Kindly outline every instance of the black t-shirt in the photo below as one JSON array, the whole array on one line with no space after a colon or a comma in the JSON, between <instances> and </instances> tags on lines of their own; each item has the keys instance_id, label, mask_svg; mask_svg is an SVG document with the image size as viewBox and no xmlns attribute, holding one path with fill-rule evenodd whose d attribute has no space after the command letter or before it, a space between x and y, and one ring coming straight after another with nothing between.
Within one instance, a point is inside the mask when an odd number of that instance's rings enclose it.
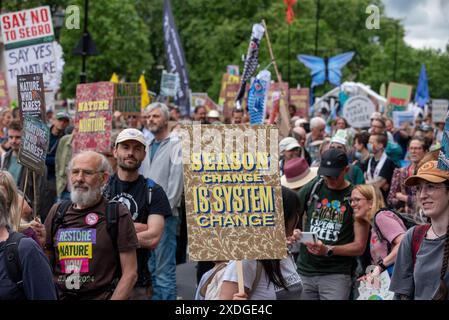
<instances>
[{"instance_id":1,"label":"black t-shirt","mask_svg":"<svg viewBox=\"0 0 449 320\"><path fill-rule=\"evenodd\" d=\"M149 203L150 192L147 184L147 180L140 174L137 180L131 182L127 181L121 181L116 173L110 179L104 193L105 197L122 203L129 209L134 222L139 223L147 224L149 215L154 214L158 214L168 218L172 213L168 199L162 187L157 184L154 185L151 192L151 203ZM139 277L136 285L146 285L150 280L150 275L148 270L147 263L150 253L148 249L141 248L137 250L138 272Z\"/></svg>"},{"instance_id":2,"label":"black t-shirt","mask_svg":"<svg viewBox=\"0 0 449 320\"><path fill-rule=\"evenodd\" d=\"M393 161L389 158L388 157L384 163L384 164L379 172L379 176L385 179L389 184L388 190L381 190L385 201L387 201L389 190L391 186L391 182L396 166ZM371 167L367 170L371 169L371 174L373 175L378 162L372 157L371 163Z\"/></svg>"}]
</instances>

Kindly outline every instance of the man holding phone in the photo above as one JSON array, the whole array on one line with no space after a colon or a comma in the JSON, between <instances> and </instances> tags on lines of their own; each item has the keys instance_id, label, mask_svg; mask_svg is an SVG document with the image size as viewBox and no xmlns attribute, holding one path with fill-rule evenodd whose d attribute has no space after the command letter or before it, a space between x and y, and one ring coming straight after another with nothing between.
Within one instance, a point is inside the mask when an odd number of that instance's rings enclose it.
<instances>
[{"instance_id":1,"label":"man holding phone","mask_svg":"<svg viewBox=\"0 0 449 320\"><path fill-rule=\"evenodd\" d=\"M354 219L352 209L350 205L350 197L353 187L344 177L349 170L347 154L339 149L331 148L323 154L318 172L319 177L311 181L300 190L298 194L301 204L299 222L306 213L306 224L303 231L316 233L318 240L314 242L306 242L300 249L300 253L297 265L304 287L301 297L302 300L345 300L349 299L352 286L352 274L356 256L363 254L367 243L369 228L369 222L362 219ZM296 233L300 241L302 236L300 229Z\"/></svg>"}]
</instances>

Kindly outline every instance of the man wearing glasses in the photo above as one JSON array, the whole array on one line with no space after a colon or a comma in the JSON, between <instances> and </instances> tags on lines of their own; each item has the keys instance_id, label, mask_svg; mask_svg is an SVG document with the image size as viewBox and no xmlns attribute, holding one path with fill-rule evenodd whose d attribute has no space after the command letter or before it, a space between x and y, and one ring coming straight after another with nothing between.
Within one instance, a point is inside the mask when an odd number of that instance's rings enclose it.
<instances>
[{"instance_id":1,"label":"man wearing glasses","mask_svg":"<svg viewBox=\"0 0 449 320\"><path fill-rule=\"evenodd\" d=\"M59 203L53 206L45 222L46 234L45 250L53 265L54 277L61 300L111 299L116 300L128 299L137 279L137 272L136 249L138 245L136 233L129 210L119 203L114 209L118 210L116 218L117 234L114 242L108 229L111 225L106 218L107 201L102 195L102 187L107 183L111 170L109 163L103 155L92 151L78 153L70 162L68 168L69 181L71 188L71 204L62 216L59 210Z\"/></svg>"},{"instance_id":2,"label":"man wearing glasses","mask_svg":"<svg viewBox=\"0 0 449 320\"><path fill-rule=\"evenodd\" d=\"M297 264L299 273L303 282L303 291L301 295L301 300L345 300L349 299L352 287L352 275L356 257L363 254L367 243L369 228L369 223L354 218L352 209L350 205L350 198L353 186L344 178L349 169L347 156L344 151L332 147L323 154L318 172L319 176L304 186L298 194L301 204L299 221L302 221L303 214L306 213L306 223L303 231L316 233L319 240L313 243L308 241L300 249L300 254ZM301 232L297 235L301 238Z\"/></svg>"}]
</instances>

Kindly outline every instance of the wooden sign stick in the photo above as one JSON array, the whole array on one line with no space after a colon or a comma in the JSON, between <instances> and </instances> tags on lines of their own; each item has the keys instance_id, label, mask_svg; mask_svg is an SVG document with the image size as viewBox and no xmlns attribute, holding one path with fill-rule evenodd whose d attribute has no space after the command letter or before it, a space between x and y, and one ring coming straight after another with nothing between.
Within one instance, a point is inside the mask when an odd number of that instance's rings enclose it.
<instances>
[{"instance_id":1,"label":"wooden sign stick","mask_svg":"<svg viewBox=\"0 0 449 320\"><path fill-rule=\"evenodd\" d=\"M244 286L243 266L241 260L237 260L236 263L237 267L238 283L239 294L243 294L245 293Z\"/></svg>"},{"instance_id":2,"label":"wooden sign stick","mask_svg":"<svg viewBox=\"0 0 449 320\"><path fill-rule=\"evenodd\" d=\"M25 180L23 193L20 210L20 214L13 223L15 224L17 232L18 230L19 232L20 223L23 211L25 198L26 189L28 181L28 167L24 167L26 168L25 175Z\"/></svg>"},{"instance_id":3,"label":"wooden sign stick","mask_svg":"<svg viewBox=\"0 0 449 320\"><path fill-rule=\"evenodd\" d=\"M35 220L37 213L37 189L36 178L36 174L34 170L32 171L33 177L33 191L34 195L33 200L33 220Z\"/></svg>"},{"instance_id":4,"label":"wooden sign stick","mask_svg":"<svg viewBox=\"0 0 449 320\"><path fill-rule=\"evenodd\" d=\"M287 137L290 130L290 121L289 114L287 111L287 106L284 106L282 102L282 97L279 102L279 111L280 119L279 128L280 132L283 137ZM267 26L264 19L262 21L263 26L265 29L265 34L270 55L271 61L273 64L280 88L281 93L281 97L286 95L287 93L284 92L282 85L282 79L278 69L276 61L274 57L268 32Z\"/></svg>"}]
</instances>

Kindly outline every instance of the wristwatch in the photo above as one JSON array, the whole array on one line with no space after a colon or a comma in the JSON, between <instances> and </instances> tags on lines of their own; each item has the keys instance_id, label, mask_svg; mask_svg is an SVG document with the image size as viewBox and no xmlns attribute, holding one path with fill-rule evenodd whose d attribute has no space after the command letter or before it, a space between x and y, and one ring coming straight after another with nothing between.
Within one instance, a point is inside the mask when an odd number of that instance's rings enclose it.
<instances>
[{"instance_id":1,"label":"wristwatch","mask_svg":"<svg viewBox=\"0 0 449 320\"><path fill-rule=\"evenodd\" d=\"M378 264L378 265L381 269L381 273L382 272L384 271L388 268L384 265L383 260L380 260Z\"/></svg>"},{"instance_id":2,"label":"wristwatch","mask_svg":"<svg viewBox=\"0 0 449 320\"><path fill-rule=\"evenodd\" d=\"M326 257L332 257L334 254L333 249L332 247L327 245L326 247L327 249Z\"/></svg>"}]
</instances>

